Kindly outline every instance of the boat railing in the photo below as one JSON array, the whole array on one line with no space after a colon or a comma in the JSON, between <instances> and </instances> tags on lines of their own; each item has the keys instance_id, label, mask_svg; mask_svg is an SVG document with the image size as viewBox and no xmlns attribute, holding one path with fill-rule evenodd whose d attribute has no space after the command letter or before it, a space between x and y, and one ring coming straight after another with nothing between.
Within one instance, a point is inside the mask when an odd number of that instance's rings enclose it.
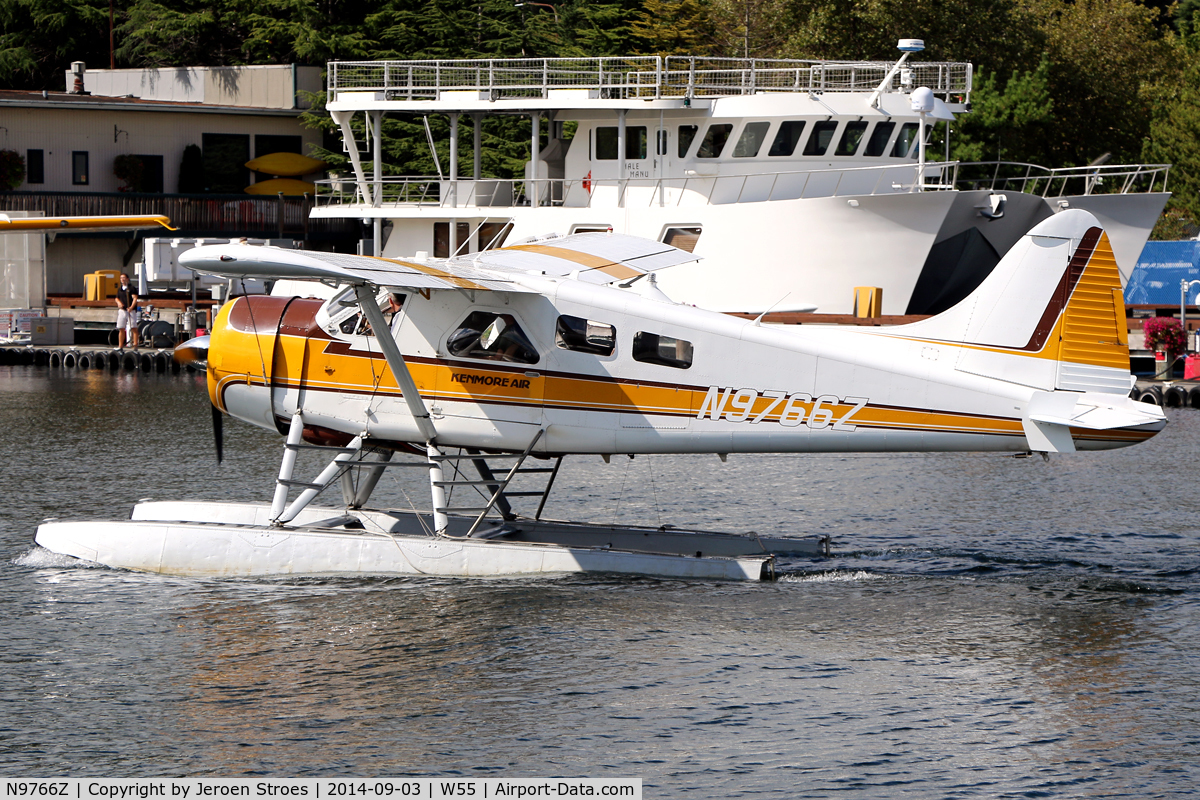
<instances>
[{"instance_id":1,"label":"boat railing","mask_svg":"<svg viewBox=\"0 0 1200 800\"><path fill-rule=\"evenodd\" d=\"M365 195L356 181L346 176L316 182L318 206L350 205L380 207L406 206L452 208L477 207L561 206L574 207L617 207L715 205L822 197L858 196L952 189L955 184L957 162L926 163L926 180L922 187L915 186L917 164L899 164L853 168L728 175L703 175L694 173L680 177L612 179L450 179L432 176L386 176L377 181L367 180Z\"/></svg>"},{"instance_id":2,"label":"boat railing","mask_svg":"<svg viewBox=\"0 0 1200 800\"><path fill-rule=\"evenodd\" d=\"M893 66L890 62L859 62L669 56L550 58L378 61L336 61L328 63L327 84L329 102L349 101L348 93L370 93L373 100L439 100L448 92L481 92L475 99L548 98L560 90L589 91L597 99L728 96L769 92L871 92L878 88ZM909 86L927 86L937 94L967 103L972 86L972 65L968 63L910 62L908 79L897 73L883 91L899 91Z\"/></svg>"},{"instance_id":3,"label":"boat railing","mask_svg":"<svg viewBox=\"0 0 1200 800\"><path fill-rule=\"evenodd\" d=\"M1038 195L1047 198L1080 195L1148 193L1157 191L1166 192L1170 164L1096 165L1053 169L1021 162L992 161L988 162L964 162L960 164L956 189L965 190L1013 191Z\"/></svg>"}]
</instances>

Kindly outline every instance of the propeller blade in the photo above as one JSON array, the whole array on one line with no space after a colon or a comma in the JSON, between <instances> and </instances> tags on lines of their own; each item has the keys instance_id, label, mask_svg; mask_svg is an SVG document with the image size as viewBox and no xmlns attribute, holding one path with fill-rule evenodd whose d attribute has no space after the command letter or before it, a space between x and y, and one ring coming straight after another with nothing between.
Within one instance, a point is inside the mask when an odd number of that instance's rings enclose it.
<instances>
[{"instance_id":1,"label":"propeller blade","mask_svg":"<svg viewBox=\"0 0 1200 800\"><path fill-rule=\"evenodd\" d=\"M215 405L211 406L214 440L218 464L221 463L223 456L223 414Z\"/></svg>"},{"instance_id":2,"label":"propeller blade","mask_svg":"<svg viewBox=\"0 0 1200 800\"><path fill-rule=\"evenodd\" d=\"M173 357L180 365L191 366L199 371L207 371L207 360L210 341L210 335L196 337L181 343L174 348Z\"/></svg>"}]
</instances>

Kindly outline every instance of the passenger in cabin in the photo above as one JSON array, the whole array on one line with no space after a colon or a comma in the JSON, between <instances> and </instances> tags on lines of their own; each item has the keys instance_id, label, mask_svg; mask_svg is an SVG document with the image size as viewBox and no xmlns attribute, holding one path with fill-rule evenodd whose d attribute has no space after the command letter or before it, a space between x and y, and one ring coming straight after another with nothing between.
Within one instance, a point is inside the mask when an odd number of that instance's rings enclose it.
<instances>
[{"instance_id":1,"label":"passenger in cabin","mask_svg":"<svg viewBox=\"0 0 1200 800\"><path fill-rule=\"evenodd\" d=\"M139 298L126 273L121 273L120 278L120 284L117 290L116 303L118 309L116 325L118 332L118 348L123 350L128 340L135 350L139 347L139 335L137 326L138 306Z\"/></svg>"}]
</instances>

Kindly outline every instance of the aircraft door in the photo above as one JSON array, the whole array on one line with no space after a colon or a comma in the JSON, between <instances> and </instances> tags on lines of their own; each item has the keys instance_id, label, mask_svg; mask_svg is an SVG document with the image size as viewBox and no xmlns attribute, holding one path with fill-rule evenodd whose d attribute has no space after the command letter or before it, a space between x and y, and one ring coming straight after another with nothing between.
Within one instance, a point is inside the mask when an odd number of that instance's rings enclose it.
<instances>
[{"instance_id":1,"label":"aircraft door","mask_svg":"<svg viewBox=\"0 0 1200 800\"><path fill-rule=\"evenodd\" d=\"M532 426L542 426L545 379L543 373L548 358L543 347L528 334L527 322L514 314L512 308L483 308L475 307L460 314L459 323L450 329L439 349L446 359L437 371L436 395L447 419L460 418L485 420L495 423L521 423ZM521 438L521 431L512 428L514 436Z\"/></svg>"}]
</instances>

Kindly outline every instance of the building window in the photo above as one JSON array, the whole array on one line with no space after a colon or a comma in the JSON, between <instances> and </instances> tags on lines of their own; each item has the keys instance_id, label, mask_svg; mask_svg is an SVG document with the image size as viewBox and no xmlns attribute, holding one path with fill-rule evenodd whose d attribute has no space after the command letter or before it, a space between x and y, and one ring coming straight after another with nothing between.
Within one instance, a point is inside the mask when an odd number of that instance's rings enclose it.
<instances>
[{"instance_id":1,"label":"building window","mask_svg":"<svg viewBox=\"0 0 1200 800\"><path fill-rule=\"evenodd\" d=\"M869 123L865 121L854 121L846 124L841 138L836 149L835 154L839 156L852 156L857 152Z\"/></svg>"},{"instance_id":2,"label":"building window","mask_svg":"<svg viewBox=\"0 0 1200 800\"><path fill-rule=\"evenodd\" d=\"M633 356L636 361L683 369L689 368L693 360L693 347L691 342L666 336L638 331L633 340Z\"/></svg>"},{"instance_id":3,"label":"building window","mask_svg":"<svg viewBox=\"0 0 1200 800\"><path fill-rule=\"evenodd\" d=\"M615 329L612 325L572 316L564 315L557 318L555 344L562 349L605 356L610 356L614 352L616 337Z\"/></svg>"},{"instance_id":4,"label":"building window","mask_svg":"<svg viewBox=\"0 0 1200 800\"><path fill-rule=\"evenodd\" d=\"M887 145L892 133L895 128L895 123L890 121L877 123L869 139L865 154L866 156L875 157L883 156L886 152Z\"/></svg>"},{"instance_id":5,"label":"building window","mask_svg":"<svg viewBox=\"0 0 1200 800\"><path fill-rule=\"evenodd\" d=\"M792 155L802 135L805 125L805 121L785 121L782 122L770 149L769 156L776 157L784 157Z\"/></svg>"},{"instance_id":6,"label":"building window","mask_svg":"<svg viewBox=\"0 0 1200 800\"><path fill-rule=\"evenodd\" d=\"M733 128L733 124L712 124L708 128L697 152L697 158L719 158L726 144Z\"/></svg>"},{"instance_id":7,"label":"building window","mask_svg":"<svg viewBox=\"0 0 1200 800\"><path fill-rule=\"evenodd\" d=\"M28 149L26 157L26 167L27 173L26 182L29 184L40 184L44 183L44 151L41 149Z\"/></svg>"},{"instance_id":8,"label":"building window","mask_svg":"<svg viewBox=\"0 0 1200 800\"><path fill-rule=\"evenodd\" d=\"M681 159L685 157L698 131L698 125L680 125L678 128L678 155Z\"/></svg>"},{"instance_id":9,"label":"building window","mask_svg":"<svg viewBox=\"0 0 1200 800\"><path fill-rule=\"evenodd\" d=\"M819 121L814 124L803 153L806 156L821 156L826 154L836 129L839 123L835 121Z\"/></svg>"},{"instance_id":10,"label":"building window","mask_svg":"<svg viewBox=\"0 0 1200 800\"><path fill-rule=\"evenodd\" d=\"M163 155L137 155L142 165L142 172L140 184L136 191L151 193L160 193L164 192L163 169Z\"/></svg>"},{"instance_id":11,"label":"building window","mask_svg":"<svg viewBox=\"0 0 1200 800\"><path fill-rule=\"evenodd\" d=\"M89 153L86 151L72 151L72 183L75 185L89 185Z\"/></svg>"},{"instance_id":12,"label":"building window","mask_svg":"<svg viewBox=\"0 0 1200 800\"><path fill-rule=\"evenodd\" d=\"M760 122L750 122L745 125L732 154L734 158L752 158L757 156L765 139L771 123L762 121Z\"/></svg>"},{"instance_id":13,"label":"building window","mask_svg":"<svg viewBox=\"0 0 1200 800\"><path fill-rule=\"evenodd\" d=\"M255 158L276 153L285 153L302 154L302 137L295 135L255 135L254 141L255 153Z\"/></svg>"},{"instance_id":14,"label":"building window","mask_svg":"<svg viewBox=\"0 0 1200 800\"><path fill-rule=\"evenodd\" d=\"M250 159L250 138L248 134L221 134L203 133L202 144L206 183L206 191L212 193L241 194L250 181L250 174L245 165Z\"/></svg>"},{"instance_id":15,"label":"building window","mask_svg":"<svg viewBox=\"0 0 1200 800\"><path fill-rule=\"evenodd\" d=\"M698 227L673 227L666 230L663 237L663 242L673 247L693 253L703 228Z\"/></svg>"}]
</instances>

